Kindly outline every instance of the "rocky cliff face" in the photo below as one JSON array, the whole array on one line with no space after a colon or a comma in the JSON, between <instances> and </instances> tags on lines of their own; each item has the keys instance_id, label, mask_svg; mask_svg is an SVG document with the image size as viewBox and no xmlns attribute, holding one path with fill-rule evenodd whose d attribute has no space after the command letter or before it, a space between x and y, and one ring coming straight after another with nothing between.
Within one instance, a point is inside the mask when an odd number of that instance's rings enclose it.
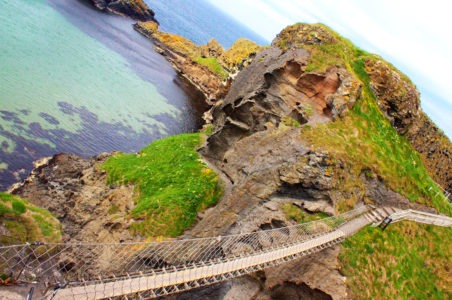
<instances>
[{"instance_id":1,"label":"rocky cliff face","mask_svg":"<svg viewBox=\"0 0 452 300\"><path fill-rule=\"evenodd\" d=\"M391 182L390 176L411 174L407 172L414 169L418 173L426 172L410 159L406 172L392 173L394 169L402 169L397 160L386 162L387 150L399 153L401 158L411 153L412 148L399 139L399 134L404 135L423 156L426 165L436 171L440 163L446 163L446 170L437 171L438 179L450 183L450 143L423 114L419 107L419 95L413 86L388 64L361 54L324 26L298 24L287 28L276 38L271 47L263 50L236 77L223 100L217 102L211 110L212 132L200 152L219 172L227 187L223 198L218 205L199 214L199 222L186 232L187 236L198 237L256 231L286 226L297 222L290 212L311 216L319 212L331 215L363 203L370 203L434 211L413 201L422 200L427 204L428 191L416 181L410 193L404 192L406 181ZM11 191L53 212L62 223L66 240L126 241L135 239L128 231L130 220L124 217L134 207L132 186L107 186L105 174L99 167L108 155L85 159L70 155L58 155L39 164L27 181L14 187ZM345 277L341 275L338 257L340 246L239 279L172 297L179 299L348 299ZM184 72L195 72L187 58L191 55L164 48L165 54L187 66ZM222 55L217 43L211 42L203 49L205 55ZM184 51L202 51L191 47L183 40L176 40ZM395 134L379 136L381 125ZM140 27L147 34L154 34L157 28ZM364 76L357 76L358 67L365 72ZM209 78L200 78L200 82L209 82ZM354 56L344 58L344 52ZM388 136L395 140L385 141Z\"/></svg>"},{"instance_id":2,"label":"rocky cliff face","mask_svg":"<svg viewBox=\"0 0 452 300\"><path fill-rule=\"evenodd\" d=\"M400 134L405 136L416 150L420 153L424 164L425 164L434 180L440 184L447 192L452 193L452 145L447 137L428 117L422 110L420 106L420 95L411 81L406 77L387 63L381 60L366 59L365 64L365 68L369 76L372 90L377 98L379 107L391 124Z\"/></svg>"},{"instance_id":3,"label":"rocky cliff face","mask_svg":"<svg viewBox=\"0 0 452 300\"><path fill-rule=\"evenodd\" d=\"M211 104L218 98L218 95L222 95L226 92L222 77L205 66L196 62L196 58L201 57L202 49L189 40L180 36L159 31L157 23L151 22L138 22L133 28L146 37L154 43L156 51L166 58L180 74L190 82L201 92L205 95L207 102Z\"/></svg>"},{"instance_id":4,"label":"rocky cliff face","mask_svg":"<svg viewBox=\"0 0 452 300\"><path fill-rule=\"evenodd\" d=\"M231 186L230 193L213 209L206 212L189 234L199 237L253 231L290 225L293 221L284 210L289 206L309 214L320 212L335 214L341 209L344 198L351 206L367 201L379 204L425 209L390 188L379 176L367 174L367 170L363 169L357 173L352 172L354 162L337 159L334 153L315 148L299 128L320 126L324 124L338 122L347 117L356 101L363 101L362 82L342 64L329 65L322 71L309 71L309 65L312 60L312 52L299 45L315 45L334 42L334 36L321 28L304 25L291 33L292 40L283 44L278 39L274 41L273 46L260 52L249 66L239 73L224 100L214 106L212 110L213 123L212 133L200 152L223 173ZM198 297L206 294L217 299L232 299L248 292L247 299L301 299L315 296L321 299L343 299L347 297L344 279L339 273L337 260L338 248L287 264L283 268L271 268L258 275L221 285L215 288L193 293ZM396 124L404 124L410 121L411 113L418 111L419 103L414 103L405 108L394 108L404 117ZM319 274L323 274L329 280L319 280ZM415 90L408 93L417 95Z\"/></svg>"},{"instance_id":5,"label":"rocky cliff face","mask_svg":"<svg viewBox=\"0 0 452 300\"><path fill-rule=\"evenodd\" d=\"M157 22L154 17L155 13L141 0L91 0L96 8L113 13L130 17L135 20L140 21L152 21Z\"/></svg>"},{"instance_id":6,"label":"rocky cliff face","mask_svg":"<svg viewBox=\"0 0 452 300\"><path fill-rule=\"evenodd\" d=\"M106 184L106 173L98 167L111 155L102 154L93 158L86 159L70 154L59 154L51 158L47 158L40 161L27 179L23 182L12 186L8 192L28 199L33 203L52 212L62 224L63 240L75 242L86 241L112 242L137 240L129 232L128 227L131 221L125 217L134 206L133 198L133 186L110 186Z\"/></svg>"},{"instance_id":7,"label":"rocky cliff face","mask_svg":"<svg viewBox=\"0 0 452 300\"><path fill-rule=\"evenodd\" d=\"M209 137L209 141L203 153L207 156L219 161L224 160L223 156L236 141L259 131L263 131L269 126L278 127L281 122L289 119L299 124L327 122L341 116L353 105L360 93L360 84L344 68L333 68L323 74L305 72L309 53L302 49L292 49L285 52L275 46L264 50L257 55L253 64L240 73L230 91L222 103L213 108L212 113L214 121L213 134Z\"/></svg>"}]
</instances>

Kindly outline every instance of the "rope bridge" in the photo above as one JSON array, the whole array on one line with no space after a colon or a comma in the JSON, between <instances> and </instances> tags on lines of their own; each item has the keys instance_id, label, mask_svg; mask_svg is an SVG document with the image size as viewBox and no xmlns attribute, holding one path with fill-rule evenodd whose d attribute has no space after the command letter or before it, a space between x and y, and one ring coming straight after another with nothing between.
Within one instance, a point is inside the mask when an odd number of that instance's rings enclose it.
<instances>
[{"instance_id":1,"label":"rope bridge","mask_svg":"<svg viewBox=\"0 0 452 300\"><path fill-rule=\"evenodd\" d=\"M0 247L0 272L22 281L44 283L49 287L45 297L51 299L98 299L119 297L152 298L211 284L250 273L321 250L341 242L346 237L371 223L377 224L390 215L394 221L405 219L442 226L452 226L452 218L409 210L402 211L390 208L376 208L365 206L337 216L298 225L237 235L143 243L33 243Z\"/></svg>"}]
</instances>

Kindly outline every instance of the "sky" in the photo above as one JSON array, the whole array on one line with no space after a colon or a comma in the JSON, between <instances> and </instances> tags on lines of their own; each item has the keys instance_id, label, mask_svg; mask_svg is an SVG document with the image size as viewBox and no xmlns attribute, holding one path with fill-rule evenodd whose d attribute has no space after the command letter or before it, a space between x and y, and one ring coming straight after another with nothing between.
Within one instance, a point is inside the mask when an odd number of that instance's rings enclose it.
<instances>
[{"instance_id":1,"label":"sky","mask_svg":"<svg viewBox=\"0 0 452 300\"><path fill-rule=\"evenodd\" d=\"M285 27L298 22L311 23L321 22L329 26L343 36L349 39L357 46L369 52L378 54L387 60L404 73L414 82L421 93L421 105L424 111L445 133L452 141L452 75L452 35L450 31L452 27L452 2L448 0L433 0L429 1L407 0L300 0L208 0L209 2L270 41Z\"/></svg>"}]
</instances>

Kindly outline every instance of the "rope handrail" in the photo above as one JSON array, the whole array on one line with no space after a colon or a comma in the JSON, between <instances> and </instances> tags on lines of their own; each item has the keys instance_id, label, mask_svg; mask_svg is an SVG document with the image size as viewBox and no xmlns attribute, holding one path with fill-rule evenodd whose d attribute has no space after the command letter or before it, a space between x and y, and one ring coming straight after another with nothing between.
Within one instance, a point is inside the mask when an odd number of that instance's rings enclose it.
<instances>
[{"instance_id":1,"label":"rope handrail","mask_svg":"<svg viewBox=\"0 0 452 300\"><path fill-rule=\"evenodd\" d=\"M93 278L114 276L129 273L152 270L158 270L198 263L212 261L220 258L227 259L243 255L248 255L282 247L320 235L333 230L345 222L368 210L367 205L340 215L306 223L285 227L240 234L213 237L175 240L127 243L28 243L19 245L0 247L0 266L6 274L13 273L20 265L22 280L35 280L51 283L73 281L88 281Z\"/></svg>"},{"instance_id":2,"label":"rope handrail","mask_svg":"<svg viewBox=\"0 0 452 300\"><path fill-rule=\"evenodd\" d=\"M150 297L176 292L209 284L248 273L332 246L372 222L381 221L385 216L397 221L405 219L442 226L452 226L452 218L411 210L381 209L366 205L340 215L306 223L267 230L213 237L160 241L125 243L28 243L20 245L0 246L0 272L18 276L17 280L36 281L60 288L57 298L73 297L76 299L114 297L134 293L145 294Z\"/></svg>"},{"instance_id":3,"label":"rope handrail","mask_svg":"<svg viewBox=\"0 0 452 300\"><path fill-rule=\"evenodd\" d=\"M26 246L31 245L35 243L39 245L58 246L97 246L106 245L104 246L113 245L146 245L157 244L172 243L182 241L199 241L217 239L237 237L241 237L254 234L256 232L249 232L247 233L241 233L207 237L197 237L186 239L171 239L159 241L139 242L110 242L106 243L102 242L70 242L66 243L44 242L37 241L35 242L29 242L22 244L2 246L0 244L0 249L11 247ZM339 217L354 216L358 214L363 213L371 208L366 205L362 206L336 216L331 216L318 220L311 221L300 224L291 225L283 227L261 230L268 233L274 231L278 231L282 228L290 229L300 227L300 225L307 225L325 222L338 219Z\"/></svg>"}]
</instances>

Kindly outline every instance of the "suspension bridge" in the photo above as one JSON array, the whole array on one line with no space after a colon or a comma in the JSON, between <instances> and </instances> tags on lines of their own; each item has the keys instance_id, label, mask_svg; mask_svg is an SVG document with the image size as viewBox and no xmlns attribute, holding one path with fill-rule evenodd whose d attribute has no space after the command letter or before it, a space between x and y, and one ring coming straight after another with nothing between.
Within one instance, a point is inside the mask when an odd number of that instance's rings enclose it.
<instances>
[{"instance_id":1,"label":"suspension bridge","mask_svg":"<svg viewBox=\"0 0 452 300\"><path fill-rule=\"evenodd\" d=\"M371 224L375 226L386 226L390 223L405 220L441 226L452 226L452 218L413 210L403 210L387 207L377 208L370 206L363 206L354 210L332 217L297 225L236 235L142 243L29 243L21 245L0 246L0 273L8 274L17 280L44 284L47 288L43 295L44 299L87 299L132 298L136 299L155 298L212 284L248 274L316 252L339 243L365 226Z\"/></svg>"}]
</instances>

